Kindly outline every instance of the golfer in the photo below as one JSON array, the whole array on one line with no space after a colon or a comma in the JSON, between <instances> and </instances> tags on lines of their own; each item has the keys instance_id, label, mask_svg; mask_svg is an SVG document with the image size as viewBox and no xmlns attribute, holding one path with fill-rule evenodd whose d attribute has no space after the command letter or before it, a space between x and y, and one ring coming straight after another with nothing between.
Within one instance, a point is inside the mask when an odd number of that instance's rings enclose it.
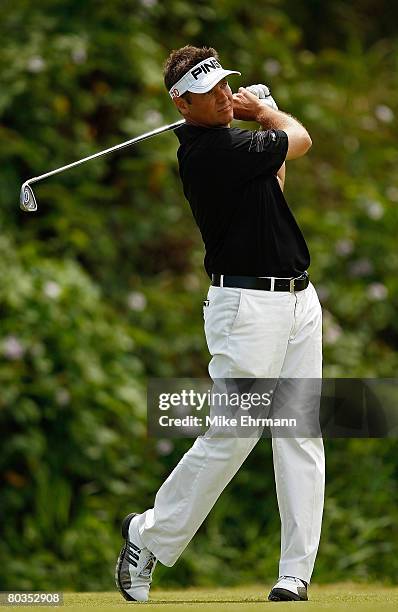
<instances>
[{"instance_id":1,"label":"golfer","mask_svg":"<svg viewBox=\"0 0 398 612\"><path fill-rule=\"evenodd\" d=\"M286 162L305 155L313 143L306 129L294 118L278 110L266 87L242 88L233 95L227 77L240 72L222 69L216 49L187 46L171 53L165 64L164 80L172 100L187 122L175 131L179 139L178 160L183 189L203 238L206 252L204 265L211 282L204 308L205 334L211 358L208 370L212 379L235 378L322 378L321 306L307 272L310 260L306 242L283 195ZM222 492L256 444L259 438L216 438L206 435L198 438L157 492L153 507L140 514L132 513L123 520L122 531L125 542L116 565L116 583L124 597L131 601L147 601L156 560L167 566L175 563L198 529ZM324 492L324 454L322 438L272 438L275 479L281 523L281 549L278 578L269 595L271 601L306 600L320 538ZM258 130L244 130L229 126L234 118L258 123Z\"/></svg>"}]
</instances>

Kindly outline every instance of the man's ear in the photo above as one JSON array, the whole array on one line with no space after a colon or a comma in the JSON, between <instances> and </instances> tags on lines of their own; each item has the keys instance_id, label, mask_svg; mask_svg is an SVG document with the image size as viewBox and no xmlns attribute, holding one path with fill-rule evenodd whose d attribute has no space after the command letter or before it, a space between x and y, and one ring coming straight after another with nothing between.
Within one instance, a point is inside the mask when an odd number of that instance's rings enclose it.
<instances>
[{"instance_id":1,"label":"man's ear","mask_svg":"<svg viewBox=\"0 0 398 612\"><path fill-rule=\"evenodd\" d=\"M180 113L184 116L186 116L189 112L189 105L187 101L182 97L175 97L173 101L177 108Z\"/></svg>"}]
</instances>

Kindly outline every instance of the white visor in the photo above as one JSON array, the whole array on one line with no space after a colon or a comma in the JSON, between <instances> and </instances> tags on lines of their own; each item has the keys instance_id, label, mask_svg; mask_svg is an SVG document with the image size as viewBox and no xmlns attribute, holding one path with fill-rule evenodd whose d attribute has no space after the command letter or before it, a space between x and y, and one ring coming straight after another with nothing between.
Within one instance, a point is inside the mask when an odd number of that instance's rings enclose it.
<instances>
[{"instance_id":1,"label":"white visor","mask_svg":"<svg viewBox=\"0 0 398 612\"><path fill-rule=\"evenodd\" d=\"M179 97L188 91L196 93L205 93L212 89L220 80L231 74L236 74L241 75L239 71L224 70L218 60L213 57L210 57L200 62L188 71L169 91L171 98Z\"/></svg>"}]
</instances>

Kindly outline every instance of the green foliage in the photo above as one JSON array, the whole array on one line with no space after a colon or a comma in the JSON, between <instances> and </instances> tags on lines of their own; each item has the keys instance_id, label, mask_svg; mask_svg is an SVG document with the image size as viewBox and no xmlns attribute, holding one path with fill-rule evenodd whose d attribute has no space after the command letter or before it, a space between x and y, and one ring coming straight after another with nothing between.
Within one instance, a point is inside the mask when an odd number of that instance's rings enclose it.
<instances>
[{"instance_id":1,"label":"green foliage","mask_svg":"<svg viewBox=\"0 0 398 612\"><path fill-rule=\"evenodd\" d=\"M134 327L125 325L104 302L100 290L75 262L33 258L29 247L21 249L18 256L12 240L0 238L0 259L2 328L0 374L0 417L3 440L0 469L5 486L2 495L1 521L4 534L3 544L9 570L3 579L10 589L17 583L23 588L40 584L47 589L56 583L84 587L86 575L81 573L75 559L93 568L100 558L102 569L95 569L94 581L98 589L108 575L109 560L116 545L114 533L109 530L123 513L123 505L129 503L132 478L136 494L145 495L145 487L136 474L149 459L154 478L161 468L153 456L153 446L147 443L145 424L145 400L142 365L135 355ZM27 561L31 570L26 574Z\"/></svg>"},{"instance_id":2,"label":"green foliage","mask_svg":"<svg viewBox=\"0 0 398 612\"><path fill-rule=\"evenodd\" d=\"M286 196L303 229L312 254L311 272L324 308L325 376L395 376L398 363L397 205L398 201L396 130L398 112L396 10L392 2L359 1L355 3L278 0L249 4L231 0L195 2L143 0L86 1L68 0L4 0L0 6L0 314L1 526L2 588L112 589L113 563L119 547L119 521L127 511L144 509L152 503L155 491L191 443L147 440L145 430L145 386L148 376L205 376L208 357L202 330L201 305L208 283L202 268L202 244L181 190L175 156L177 139L169 133L125 151L90 163L36 185L39 213L30 216L18 210L18 192L24 180L179 118L162 84L161 67L170 50L188 43L218 47L224 64L242 70L242 81L233 76L232 85L268 82L281 109L298 117L310 132L314 144L308 156L287 165ZM315 578L319 580L355 579L397 579L397 463L395 442L352 440L327 443L327 485L324 528ZM260 443L229 486L177 566L157 571L156 580L164 585L262 580L275 575L279 549L279 526L269 444Z\"/></svg>"}]
</instances>

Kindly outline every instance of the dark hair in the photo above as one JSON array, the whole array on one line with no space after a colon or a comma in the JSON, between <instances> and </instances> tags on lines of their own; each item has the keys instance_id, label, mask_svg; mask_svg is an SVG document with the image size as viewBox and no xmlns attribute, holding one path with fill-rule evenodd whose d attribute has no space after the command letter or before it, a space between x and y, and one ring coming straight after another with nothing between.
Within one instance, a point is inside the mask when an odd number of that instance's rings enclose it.
<instances>
[{"instance_id":1,"label":"dark hair","mask_svg":"<svg viewBox=\"0 0 398 612\"><path fill-rule=\"evenodd\" d=\"M173 50L167 59L164 65L164 82L167 90L170 90L175 83L191 68L203 60L212 57L219 59L217 51L211 47L204 47L200 48L189 45L187 45L177 50Z\"/></svg>"}]
</instances>

